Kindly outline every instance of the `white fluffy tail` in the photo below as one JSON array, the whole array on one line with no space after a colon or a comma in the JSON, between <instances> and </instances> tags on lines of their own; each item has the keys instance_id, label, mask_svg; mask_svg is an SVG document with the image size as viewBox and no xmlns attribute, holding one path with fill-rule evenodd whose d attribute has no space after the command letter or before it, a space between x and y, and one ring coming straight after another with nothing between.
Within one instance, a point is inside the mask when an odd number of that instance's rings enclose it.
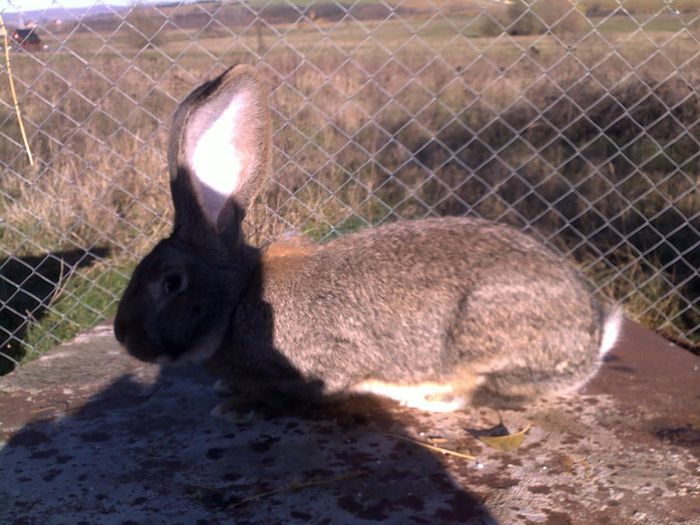
<instances>
[{"instance_id":1,"label":"white fluffy tail","mask_svg":"<svg viewBox=\"0 0 700 525\"><path fill-rule=\"evenodd\" d=\"M607 314L604 323L600 349L599 350L599 356L602 358L612 349L620 338L622 329L622 325L624 318L624 314L622 309L620 306L616 306Z\"/></svg>"}]
</instances>

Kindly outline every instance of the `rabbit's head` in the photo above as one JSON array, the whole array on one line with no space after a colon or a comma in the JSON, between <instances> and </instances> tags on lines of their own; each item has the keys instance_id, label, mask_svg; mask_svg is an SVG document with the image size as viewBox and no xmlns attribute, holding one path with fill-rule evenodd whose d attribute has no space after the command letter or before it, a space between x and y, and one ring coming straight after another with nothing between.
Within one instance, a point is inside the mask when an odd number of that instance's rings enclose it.
<instances>
[{"instance_id":1,"label":"rabbit's head","mask_svg":"<svg viewBox=\"0 0 700 525\"><path fill-rule=\"evenodd\" d=\"M169 363L206 359L216 351L226 333L232 312L250 284L256 265L257 252L246 245L243 239L241 224L246 210L270 171L270 124L265 91L251 66L239 65L195 89L177 109L172 123L168 156L172 196L175 210L174 228L170 237L161 241L137 266L119 304L114 326L115 336L133 356L146 361Z\"/></svg>"}]
</instances>

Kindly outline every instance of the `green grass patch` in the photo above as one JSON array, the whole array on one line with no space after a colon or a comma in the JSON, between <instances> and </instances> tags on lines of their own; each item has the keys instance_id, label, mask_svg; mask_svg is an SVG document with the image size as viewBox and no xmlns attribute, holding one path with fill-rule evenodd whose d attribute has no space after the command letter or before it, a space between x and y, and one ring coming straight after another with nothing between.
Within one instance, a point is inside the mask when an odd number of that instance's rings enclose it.
<instances>
[{"instance_id":1,"label":"green grass patch","mask_svg":"<svg viewBox=\"0 0 700 525\"><path fill-rule=\"evenodd\" d=\"M120 262L109 258L98 262L88 268L76 270L57 291L45 314L38 320L30 322L26 335L25 342L32 350L26 354L25 361L40 355L57 344L69 340L108 317L114 315L118 299L126 284L134 265L133 261Z\"/></svg>"}]
</instances>

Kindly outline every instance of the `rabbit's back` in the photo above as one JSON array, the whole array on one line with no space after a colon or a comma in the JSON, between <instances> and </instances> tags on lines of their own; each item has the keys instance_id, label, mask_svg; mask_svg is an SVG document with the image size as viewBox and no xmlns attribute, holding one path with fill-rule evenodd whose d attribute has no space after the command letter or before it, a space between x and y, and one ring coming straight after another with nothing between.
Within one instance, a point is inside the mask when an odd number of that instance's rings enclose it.
<instances>
[{"instance_id":1,"label":"rabbit's back","mask_svg":"<svg viewBox=\"0 0 700 525\"><path fill-rule=\"evenodd\" d=\"M306 377L321 379L329 393L341 390L367 379L406 384L478 378L484 395L496 389L502 397L526 396L554 383L563 386L586 379L596 367L603 315L575 270L551 251L515 229L474 218L449 218L401 222L344 236L318 248L304 245L263 258L262 294L258 305L272 316L274 348ZM256 316L256 309L243 309L241 315ZM505 384L521 384L517 389Z\"/></svg>"}]
</instances>

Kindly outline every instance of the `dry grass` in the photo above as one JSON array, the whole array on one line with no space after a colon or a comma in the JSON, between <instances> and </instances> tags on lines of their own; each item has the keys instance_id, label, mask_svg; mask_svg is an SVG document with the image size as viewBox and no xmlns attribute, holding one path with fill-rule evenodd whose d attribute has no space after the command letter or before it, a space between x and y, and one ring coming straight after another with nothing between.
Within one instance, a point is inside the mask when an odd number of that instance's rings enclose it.
<instances>
[{"instance_id":1,"label":"dry grass","mask_svg":"<svg viewBox=\"0 0 700 525\"><path fill-rule=\"evenodd\" d=\"M192 43L186 30L161 35L162 52L147 48L135 54L128 36L113 35L109 49L96 45L96 35L77 33L68 43L70 49L33 58L17 55L15 67L37 166L30 168L21 152L5 92L2 96L0 155L5 165L0 195L3 246L14 255L53 251L60 247L108 246L122 263L139 257L169 229L170 207L164 156L169 116L177 103L196 83L235 62L252 61L260 47L267 53L259 67L271 87L276 147L273 180L248 218L251 235L260 242L293 229L319 239L389 220L439 214L475 214L527 227L576 258L605 292L627 300L639 317L697 339L699 285L689 262L698 259L699 100L693 86L700 85L698 45L688 34L588 35L569 52L557 36L455 38L438 27L443 18L415 26L425 39L405 46L407 27L390 21L371 39L351 23L327 26L332 39L325 38L310 24L276 27L286 41L274 40L271 29L245 31L235 40L214 32ZM663 50L650 58L655 44Z\"/></svg>"}]
</instances>

